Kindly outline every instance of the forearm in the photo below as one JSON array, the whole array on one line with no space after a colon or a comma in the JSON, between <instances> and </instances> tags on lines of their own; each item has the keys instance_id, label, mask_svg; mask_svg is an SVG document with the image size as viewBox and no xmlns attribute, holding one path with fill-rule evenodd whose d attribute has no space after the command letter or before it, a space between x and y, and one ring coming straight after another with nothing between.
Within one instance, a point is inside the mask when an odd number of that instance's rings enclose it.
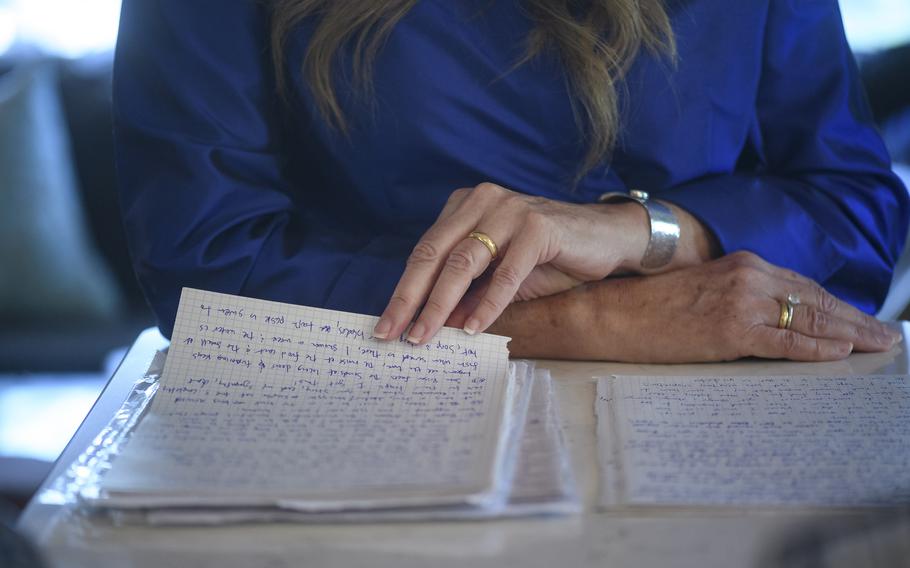
<instances>
[{"instance_id":1,"label":"forearm","mask_svg":"<svg viewBox=\"0 0 910 568\"><path fill-rule=\"evenodd\" d=\"M512 357L525 358L572 359L587 360L606 360L617 359L616 354L606 352L600 333L610 325L606 320L617 318L608 312L599 313L601 308L594 305L594 292L589 285L583 285L564 292L528 301L512 303L487 331L491 333L512 337L509 347Z\"/></svg>"},{"instance_id":2,"label":"forearm","mask_svg":"<svg viewBox=\"0 0 910 568\"><path fill-rule=\"evenodd\" d=\"M533 300L512 303L487 331L512 338L509 348L513 357L588 360L642 361L652 356L629 333L629 318L636 318L636 303L653 302L658 305L671 299L660 296L667 291L652 288L639 278L612 277L602 281L586 283L560 293L541 297ZM665 266L654 269L643 269L640 263L650 239L649 218L644 208L634 202L614 205L591 205L602 209L608 223L613 224L614 234L623 235L619 244L624 260L614 274L653 275L701 265L719 257L721 250L713 233L696 218L678 206L667 204L675 214L680 226L680 238L671 261Z\"/></svg>"}]
</instances>

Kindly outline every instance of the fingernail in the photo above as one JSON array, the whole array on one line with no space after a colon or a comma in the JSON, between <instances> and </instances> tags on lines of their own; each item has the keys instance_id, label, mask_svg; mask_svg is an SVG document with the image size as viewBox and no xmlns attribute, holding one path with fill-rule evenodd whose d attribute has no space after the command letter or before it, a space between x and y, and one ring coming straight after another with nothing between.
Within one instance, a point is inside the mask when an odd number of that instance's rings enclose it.
<instances>
[{"instance_id":1,"label":"fingernail","mask_svg":"<svg viewBox=\"0 0 910 568\"><path fill-rule=\"evenodd\" d=\"M899 332L892 331L891 333L892 341L892 346L893 346L901 342L902 338L903 338L901 333Z\"/></svg>"},{"instance_id":2,"label":"fingernail","mask_svg":"<svg viewBox=\"0 0 910 568\"><path fill-rule=\"evenodd\" d=\"M845 347L844 353L845 352L846 354L850 354L852 353L854 348L854 344L852 342L848 342Z\"/></svg>"},{"instance_id":3,"label":"fingernail","mask_svg":"<svg viewBox=\"0 0 910 568\"><path fill-rule=\"evenodd\" d=\"M414 324L410 330L407 337L407 341L413 344L419 343L423 338L426 332L426 327L424 323L420 322Z\"/></svg>"},{"instance_id":4,"label":"fingernail","mask_svg":"<svg viewBox=\"0 0 910 568\"><path fill-rule=\"evenodd\" d=\"M475 335L480 327L480 321L476 318L472 317L467 320L463 328L464 332L470 335Z\"/></svg>"},{"instance_id":5,"label":"fingernail","mask_svg":"<svg viewBox=\"0 0 910 568\"><path fill-rule=\"evenodd\" d=\"M380 319L373 331L372 335L377 338L381 339L385 339L387 338L391 328L391 324L388 320L384 319Z\"/></svg>"}]
</instances>

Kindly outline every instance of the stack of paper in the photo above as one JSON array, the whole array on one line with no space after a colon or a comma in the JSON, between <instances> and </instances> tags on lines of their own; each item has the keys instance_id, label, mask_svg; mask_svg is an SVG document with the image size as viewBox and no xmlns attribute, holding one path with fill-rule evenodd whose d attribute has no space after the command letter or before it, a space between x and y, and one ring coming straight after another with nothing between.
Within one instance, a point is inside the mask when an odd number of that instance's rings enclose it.
<instances>
[{"instance_id":1,"label":"stack of paper","mask_svg":"<svg viewBox=\"0 0 910 568\"><path fill-rule=\"evenodd\" d=\"M241 520L345 520L362 518L477 517L519 512L563 512L576 506L564 448L558 432L548 376L536 381L532 366L508 362L507 338L484 334L470 337L457 330L443 329L431 343L417 347L402 340L381 343L369 335L377 318L185 289L161 380L155 396L108 471L85 498L95 506L132 511L150 522L225 522Z\"/></svg>"}]
</instances>

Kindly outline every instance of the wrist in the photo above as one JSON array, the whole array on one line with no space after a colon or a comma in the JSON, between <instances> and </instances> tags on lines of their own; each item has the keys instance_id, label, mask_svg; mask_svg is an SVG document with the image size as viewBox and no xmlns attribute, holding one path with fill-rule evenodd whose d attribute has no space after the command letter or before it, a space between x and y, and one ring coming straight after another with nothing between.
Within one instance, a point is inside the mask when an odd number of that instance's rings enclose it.
<instances>
[{"instance_id":1,"label":"wrist","mask_svg":"<svg viewBox=\"0 0 910 568\"><path fill-rule=\"evenodd\" d=\"M616 268L613 273L642 273L641 261L647 250L650 237L650 220L647 211L639 204L633 202L591 205L597 208L603 217L602 227L604 232L601 242L615 251L616 257L614 261Z\"/></svg>"},{"instance_id":2,"label":"wrist","mask_svg":"<svg viewBox=\"0 0 910 568\"><path fill-rule=\"evenodd\" d=\"M617 192L607 192L600 196L598 202L603 204L632 201L639 204L647 214L649 229L648 243L639 264L641 268L640 272L645 273L663 270L672 262L679 244L681 229L678 218L672 208L664 203L650 199L649 193L633 188L629 193Z\"/></svg>"}]
</instances>

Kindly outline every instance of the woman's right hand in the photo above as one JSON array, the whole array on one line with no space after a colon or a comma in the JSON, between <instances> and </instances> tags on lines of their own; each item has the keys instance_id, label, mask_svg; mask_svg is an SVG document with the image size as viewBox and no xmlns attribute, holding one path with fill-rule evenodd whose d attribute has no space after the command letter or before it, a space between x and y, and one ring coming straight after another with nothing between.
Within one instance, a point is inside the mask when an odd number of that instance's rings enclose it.
<instances>
[{"instance_id":1,"label":"woman's right hand","mask_svg":"<svg viewBox=\"0 0 910 568\"><path fill-rule=\"evenodd\" d=\"M738 252L701 265L652 276L611 279L585 285L555 296L513 304L489 331L514 337L510 347L513 356L526 357L623 361L642 363L683 363L733 360L749 356L802 361L826 361L842 359L854 351L878 352L890 350L900 339L901 335L870 316L841 301L814 282L794 272L770 264L752 253ZM790 330L779 329L780 305L791 294L798 294L801 303L795 307Z\"/></svg>"}]
</instances>

